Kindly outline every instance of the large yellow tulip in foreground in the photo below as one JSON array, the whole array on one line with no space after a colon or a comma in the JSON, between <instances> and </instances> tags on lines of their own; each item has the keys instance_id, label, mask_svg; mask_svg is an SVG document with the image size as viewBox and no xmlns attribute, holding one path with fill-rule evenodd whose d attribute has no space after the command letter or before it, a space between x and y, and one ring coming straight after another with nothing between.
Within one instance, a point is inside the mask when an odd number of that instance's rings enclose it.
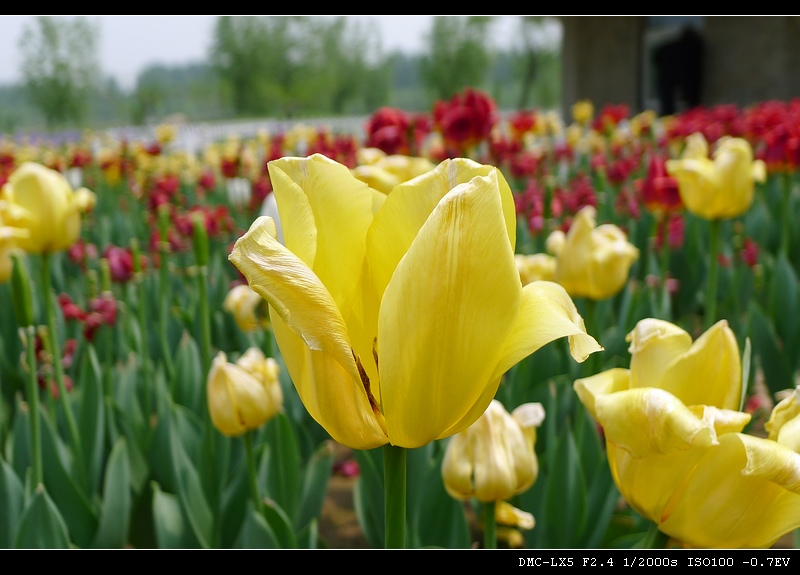
<instances>
[{"instance_id":1,"label":"large yellow tulip in foreground","mask_svg":"<svg viewBox=\"0 0 800 575\"><path fill-rule=\"evenodd\" d=\"M632 356L630 370L614 369L575 382L575 390L585 407L603 427L612 475L623 496L634 509L658 525L661 531L690 546L715 548L770 547L780 536L800 526L800 404L797 393L776 407L766 429L771 433L767 439L741 433L751 415L737 411L743 387L738 345L726 321L720 321L693 343L688 333L673 324L653 318L640 321L629 336Z\"/></svg>"},{"instance_id":2,"label":"large yellow tulip in foreground","mask_svg":"<svg viewBox=\"0 0 800 575\"><path fill-rule=\"evenodd\" d=\"M498 169L463 159L445 161L430 172L395 187L387 196L355 178L346 167L318 154L307 158L284 158L268 164L286 244L276 241L274 221L267 217L259 218L236 244L230 258L246 277L252 289L268 300L275 336L296 388L307 410L336 440L352 448L369 449L389 443L411 449L464 430L483 413L496 393L501 377L510 367L552 339L569 336L572 355L580 361L601 348L585 331L584 324L567 293L557 284L537 281L522 288L514 258L515 214L511 191Z\"/></svg>"}]
</instances>

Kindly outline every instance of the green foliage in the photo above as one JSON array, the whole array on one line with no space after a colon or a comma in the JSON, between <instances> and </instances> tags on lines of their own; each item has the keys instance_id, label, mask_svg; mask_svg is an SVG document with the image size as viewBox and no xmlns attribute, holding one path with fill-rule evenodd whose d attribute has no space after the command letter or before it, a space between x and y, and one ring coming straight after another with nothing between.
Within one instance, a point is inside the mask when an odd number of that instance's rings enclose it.
<instances>
[{"instance_id":1,"label":"green foliage","mask_svg":"<svg viewBox=\"0 0 800 575\"><path fill-rule=\"evenodd\" d=\"M422 58L421 65L422 77L426 87L439 99L448 99L466 87L483 87L491 57L488 46L489 25L492 17L478 17L442 16L434 19L431 32L427 37L427 55Z\"/></svg>"},{"instance_id":2,"label":"green foliage","mask_svg":"<svg viewBox=\"0 0 800 575\"><path fill-rule=\"evenodd\" d=\"M78 124L85 116L87 105L87 96L92 91L99 69L97 54L99 31L91 22L84 18L66 19L41 16L33 24L25 28L19 44L22 57L21 71L32 102L43 113L48 129L73 122Z\"/></svg>"}]
</instances>

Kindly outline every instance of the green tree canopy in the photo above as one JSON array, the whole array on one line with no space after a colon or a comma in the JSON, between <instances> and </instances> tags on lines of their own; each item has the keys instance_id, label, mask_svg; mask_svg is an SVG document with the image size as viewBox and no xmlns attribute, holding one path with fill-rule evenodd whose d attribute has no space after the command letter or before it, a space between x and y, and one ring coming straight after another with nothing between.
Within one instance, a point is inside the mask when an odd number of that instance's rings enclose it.
<instances>
[{"instance_id":1,"label":"green tree canopy","mask_svg":"<svg viewBox=\"0 0 800 575\"><path fill-rule=\"evenodd\" d=\"M448 99L467 86L480 87L484 84L491 59L491 54L489 46L489 25L492 17L480 16L439 16L434 18L431 31L427 36L427 53L422 60L422 79L438 99Z\"/></svg>"},{"instance_id":2,"label":"green tree canopy","mask_svg":"<svg viewBox=\"0 0 800 575\"><path fill-rule=\"evenodd\" d=\"M88 96L101 72L97 56L97 48L99 41L99 28L85 18L42 17L37 18L24 29L19 45L22 57L21 70L31 100L44 116L47 127L51 128L71 122L80 123L86 112Z\"/></svg>"}]
</instances>

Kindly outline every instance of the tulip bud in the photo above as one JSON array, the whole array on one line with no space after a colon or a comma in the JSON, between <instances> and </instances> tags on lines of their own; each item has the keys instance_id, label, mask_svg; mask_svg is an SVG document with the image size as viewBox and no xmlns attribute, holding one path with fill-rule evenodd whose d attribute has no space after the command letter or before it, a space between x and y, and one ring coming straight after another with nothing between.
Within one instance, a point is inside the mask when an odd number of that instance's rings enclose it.
<instances>
[{"instance_id":1,"label":"tulip bud","mask_svg":"<svg viewBox=\"0 0 800 575\"><path fill-rule=\"evenodd\" d=\"M534 450L535 429L545 417L541 404L526 404L516 409L512 417L498 400L493 400L482 416L471 426L453 437L448 444L442 466L442 473L446 489L452 497L459 499L474 497L484 502L505 500L528 489L534 482L538 474L538 464Z\"/></svg>"},{"instance_id":2,"label":"tulip bud","mask_svg":"<svg viewBox=\"0 0 800 575\"><path fill-rule=\"evenodd\" d=\"M213 424L222 434L231 437L240 435L249 430L257 429L278 411L271 401L264 384L255 376L239 366L228 362L224 352L219 352L214 360L208 376L207 388L208 406Z\"/></svg>"},{"instance_id":3,"label":"tulip bud","mask_svg":"<svg viewBox=\"0 0 800 575\"><path fill-rule=\"evenodd\" d=\"M33 308L30 278L27 268L21 254L15 253L10 256L13 261L12 284L12 298L14 311L18 325L21 327L27 327L33 325Z\"/></svg>"},{"instance_id":4,"label":"tulip bud","mask_svg":"<svg viewBox=\"0 0 800 575\"><path fill-rule=\"evenodd\" d=\"M236 286L229 291L224 300L223 305L224 310L232 314L238 326L242 331L249 332L256 330L263 325L256 314L256 309L264 300L260 295L255 292L248 286L243 284Z\"/></svg>"},{"instance_id":5,"label":"tulip bud","mask_svg":"<svg viewBox=\"0 0 800 575\"><path fill-rule=\"evenodd\" d=\"M204 217L200 214L195 214L193 217L193 244L196 261L199 266L207 266L209 259L209 244L207 231L205 225Z\"/></svg>"}]
</instances>

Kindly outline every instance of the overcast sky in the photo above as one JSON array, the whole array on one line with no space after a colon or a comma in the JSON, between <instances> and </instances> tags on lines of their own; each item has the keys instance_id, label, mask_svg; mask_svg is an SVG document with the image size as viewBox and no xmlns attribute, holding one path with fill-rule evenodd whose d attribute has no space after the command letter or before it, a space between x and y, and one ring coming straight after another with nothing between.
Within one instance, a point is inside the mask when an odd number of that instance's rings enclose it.
<instances>
[{"instance_id":1,"label":"overcast sky","mask_svg":"<svg viewBox=\"0 0 800 575\"><path fill-rule=\"evenodd\" d=\"M125 90L133 87L137 74L150 64L176 65L203 61L207 58L212 38L213 26L217 16L89 16L100 25L100 66L104 73L114 75ZM383 50L390 51L397 49L409 52L422 50L425 35L429 32L433 16L349 16L378 26L381 31ZM31 23L35 16L0 16L0 85L18 82L21 78L18 45L25 25ZM492 36L500 47L509 47L516 22L512 16L502 16L495 22Z\"/></svg>"}]
</instances>

